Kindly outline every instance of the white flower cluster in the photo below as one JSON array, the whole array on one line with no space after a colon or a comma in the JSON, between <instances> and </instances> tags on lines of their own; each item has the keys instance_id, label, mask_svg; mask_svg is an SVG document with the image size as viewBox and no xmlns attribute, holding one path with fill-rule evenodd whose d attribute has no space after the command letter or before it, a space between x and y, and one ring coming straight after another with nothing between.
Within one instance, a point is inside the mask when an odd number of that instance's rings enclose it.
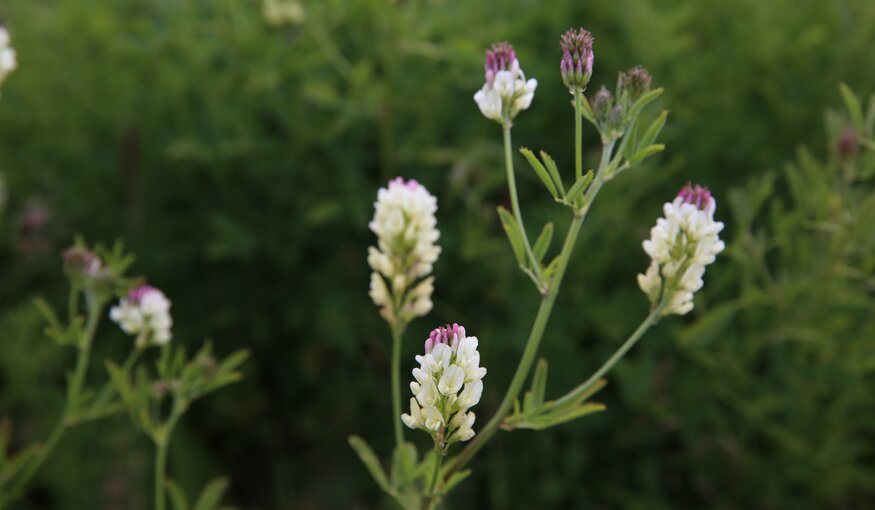
<instances>
[{"instance_id":1,"label":"white flower cluster","mask_svg":"<svg viewBox=\"0 0 875 510\"><path fill-rule=\"evenodd\" d=\"M405 323L417 317L427 314L432 309L433 277L418 280L430 274L441 250L436 244L440 234L436 227L437 199L415 180L405 181L399 177L389 182L388 187L379 189L373 218L368 227L378 236L378 247L369 247L368 262L373 271L370 283L370 295L375 304L381 307L381 315L391 323L399 320Z\"/></svg>"},{"instance_id":2,"label":"white flower cluster","mask_svg":"<svg viewBox=\"0 0 875 510\"><path fill-rule=\"evenodd\" d=\"M17 67L16 51L10 46L11 42L11 37L5 27L0 26L0 85Z\"/></svg>"},{"instance_id":3,"label":"white flower cluster","mask_svg":"<svg viewBox=\"0 0 875 510\"><path fill-rule=\"evenodd\" d=\"M675 314L684 315L693 309L693 294L703 286L703 276L707 265L712 263L725 246L718 236L724 225L714 220L716 202L706 187L686 185L679 193L673 202L664 204L664 218L659 218L651 231L651 238L643 243L644 250L651 257L652 261L645 274L638 274L638 282L653 306L663 303L663 315Z\"/></svg>"},{"instance_id":4,"label":"white flower cluster","mask_svg":"<svg viewBox=\"0 0 875 510\"><path fill-rule=\"evenodd\" d=\"M483 116L501 123L505 123L505 115L509 119L513 119L521 111L529 108L533 99L537 83L536 79L526 79L512 46L507 42L494 44L486 53L485 70L486 81L481 89L475 93L474 98Z\"/></svg>"},{"instance_id":5,"label":"white flower cluster","mask_svg":"<svg viewBox=\"0 0 875 510\"><path fill-rule=\"evenodd\" d=\"M465 328L456 324L433 330L425 343L425 355L416 355L416 361L421 365L412 371L415 380L409 384L414 397L410 399L410 414L401 415L402 422L410 428L424 430L430 433L439 447L444 448L457 441L467 441L475 435L472 426L475 420L475 413L467 411L479 402L483 389L482 379L486 373L486 369L479 366L478 338L466 336Z\"/></svg>"},{"instance_id":6,"label":"white flower cluster","mask_svg":"<svg viewBox=\"0 0 875 510\"><path fill-rule=\"evenodd\" d=\"M142 285L130 291L127 297L121 299L118 306L113 307L110 311L110 319L117 323L126 334L137 334L136 346L140 349L152 344L159 345L167 344L171 339L172 318L169 311L171 303L159 289L146 285Z\"/></svg>"}]
</instances>

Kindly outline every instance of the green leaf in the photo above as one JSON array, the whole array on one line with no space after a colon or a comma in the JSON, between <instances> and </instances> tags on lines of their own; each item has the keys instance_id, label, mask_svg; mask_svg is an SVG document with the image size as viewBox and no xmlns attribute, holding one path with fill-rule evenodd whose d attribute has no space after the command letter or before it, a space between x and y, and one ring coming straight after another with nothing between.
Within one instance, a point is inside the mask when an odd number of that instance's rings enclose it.
<instances>
[{"instance_id":1,"label":"green leaf","mask_svg":"<svg viewBox=\"0 0 875 510\"><path fill-rule=\"evenodd\" d=\"M548 222L543 228L533 247L533 252L535 259L539 262L543 259L551 243L554 231L554 226L552 222Z\"/></svg>"},{"instance_id":2,"label":"green leaf","mask_svg":"<svg viewBox=\"0 0 875 510\"><path fill-rule=\"evenodd\" d=\"M586 403L561 412L552 413L536 417L520 424L517 428L531 428L535 430L541 430L568 422L580 417L597 412L603 411L607 408L603 404L597 403Z\"/></svg>"},{"instance_id":3,"label":"green leaf","mask_svg":"<svg viewBox=\"0 0 875 510\"><path fill-rule=\"evenodd\" d=\"M661 131L666 122L669 111L664 109L660 114L651 124L642 136L636 147L636 149L643 147L650 146L655 140Z\"/></svg>"},{"instance_id":4,"label":"green leaf","mask_svg":"<svg viewBox=\"0 0 875 510\"><path fill-rule=\"evenodd\" d=\"M543 404L544 400L548 370L548 364L546 360L542 358L539 361L532 379L531 391L533 395L533 403L537 408Z\"/></svg>"},{"instance_id":5,"label":"green leaf","mask_svg":"<svg viewBox=\"0 0 875 510\"><path fill-rule=\"evenodd\" d=\"M521 267L527 267L525 255L525 247L520 227L513 216L503 207L499 206L497 209L501 220L502 225L507 235L516 258Z\"/></svg>"},{"instance_id":6,"label":"green leaf","mask_svg":"<svg viewBox=\"0 0 875 510\"><path fill-rule=\"evenodd\" d=\"M560 196L564 196L565 192L561 177L556 164L552 157L549 154L542 150L540 152L541 158L546 166L553 180L560 192Z\"/></svg>"},{"instance_id":7,"label":"green leaf","mask_svg":"<svg viewBox=\"0 0 875 510\"><path fill-rule=\"evenodd\" d=\"M555 200L558 198L558 193L555 185L552 181L546 169L536 157L529 149L522 147L520 151L529 163L539 178L551 194Z\"/></svg>"},{"instance_id":8,"label":"green leaf","mask_svg":"<svg viewBox=\"0 0 875 510\"><path fill-rule=\"evenodd\" d=\"M126 375L117 364L112 361L107 361L105 365L117 393L126 407L130 410L136 407L136 397L132 387Z\"/></svg>"},{"instance_id":9,"label":"green leaf","mask_svg":"<svg viewBox=\"0 0 875 510\"><path fill-rule=\"evenodd\" d=\"M581 100L581 112L583 117L594 126L598 127L598 124L595 118L588 100L585 96L582 95Z\"/></svg>"},{"instance_id":10,"label":"green leaf","mask_svg":"<svg viewBox=\"0 0 875 510\"><path fill-rule=\"evenodd\" d=\"M391 480L394 486L398 487L412 480L417 476L418 460L418 453L415 446L411 442L405 441L396 447L393 453L393 457L391 471Z\"/></svg>"},{"instance_id":11,"label":"green leaf","mask_svg":"<svg viewBox=\"0 0 875 510\"><path fill-rule=\"evenodd\" d=\"M566 201L571 204L574 204L583 193L587 186L592 182L594 175L593 170L590 169L586 174L579 178L568 192L566 196Z\"/></svg>"},{"instance_id":12,"label":"green leaf","mask_svg":"<svg viewBox=\"0 0 875 510\"><path fill-rule=\"evenodd\" d=\"M634 118L648 105L657 98L665 91L662 87L651 91L641 96L633 105L630 109L629 118Z\"/></svg>"},{"instance_id":13,"label":"green leaf","mask_svg":"<svg viewBox=\"0 0 875 510\"><path fill-rule=\"evenodd\" d=\"M174 510L188 510L189 506L187 498L184 493L176 483L172 480L168 479L166 482L166 491Z\"/></svg>"},{"instance_id":14,"label":"green leaf","mask_svg":"<svg viewBox=\"0 0 875 510\"><path fill-rule=\"evenodd\" d=\"M630 164L637 164L641 162L648 157L662 151L666 148L664 144L654 144L646 147L637 151L630 160Z\"/></svg>"},{"instance_id":15,"label":"green leaf","mask_svg":"<svg viewBox=\"0 0 875 510\"><path fill-rule=\"evenodd\" d=\"M225 478L219 478L210 482L204 489L194 506L192 510L213 510L218 507L228 487L229 481Z\"/></svg>"},{"instance_id":16,"label":"green leaf","mask_svg":"<svg viewBox=\"0 0 875 510\"><path fill-rule=\"evenodd\" d=\"M443 487L443 491L445 494L449 492L470 475L472 471L470 469L454 473L446 482Z\"/></svg>"},{"instance_id":17,"label":"green leaf","mask_svg":"<svg viewBox=\"0 0 875 510\"><path fill-rule=\"evenodd\" d=\"M845 83L839 83L839 88L854 127L859 132L864 132L864 121L862 109L859 99L857 97Z\"/></svg>"},{"instance_id":18,"label":"green leaf","mask_svg":"<svg viewBox=\"0 0 875 510\"><path fill-rule=\"evenodd\" d=\"M367 443L360 436L354 435L348 438L349 443L356 452L361 460L377 484L386 492L390 494L394 493L385 473L377 457Z\"/></svg>"}]
</instances>

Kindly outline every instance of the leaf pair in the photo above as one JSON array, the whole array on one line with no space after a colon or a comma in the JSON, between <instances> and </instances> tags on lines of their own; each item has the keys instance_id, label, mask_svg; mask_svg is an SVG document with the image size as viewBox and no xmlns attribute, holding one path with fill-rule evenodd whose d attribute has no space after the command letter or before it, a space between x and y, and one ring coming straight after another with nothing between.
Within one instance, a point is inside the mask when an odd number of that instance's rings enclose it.
<instances>
[{"instance_id":1,"label":"leaf pair","mask_svg":"<svg viewBox=\"0 0 875 510\"><path fill-rule=\"evenodd\" d=\"M541 430L564 423L595 412L603 411L606 407L602 404L586 402L588 398L605 386L606 382L602 380L581 392L573 395L569 394L562 398L554 401L545 401L545 396L548 367L547 361L541 358L534 373L530 390L525 393L521 407L519 400L514 401L514 412L506 418L502 424L502 428L509 430L521 428Z\"/></svg>"},{"instance_id":2,"label":"leaf pair","mask_svg":"<svg viewBox=\"0 0 875 510\"><path fill-rule=\"evenodd\" d=\"M372 477L381 489L392 497L406 510L418 510L429 507L429 503L441 497L470 475L470 470L455 472L444 484L442 475L437 477L438 482L433 493L428 494L427 490L439 456L431 450L420 462L415 446L409 442L404 442L395 449L391 468L391 478L387 476L379 459L364 439L357 435L349 436L349 442Z\"/></svg>"},{"instance_id":3,"label":"leaf pair","mask_svg":"<svg viewBox=\"0 0 875 510\"><path fill-rule=\"evenodd\" d=\"M229 481L224 478L218 478L207 484L196 501L193 506L189 504L187 497L179 486L173 480L167 480L166 488L173 510L231 510L231 507L220 507L223 498L228 489Z\"/></svg>"}]
</instances>

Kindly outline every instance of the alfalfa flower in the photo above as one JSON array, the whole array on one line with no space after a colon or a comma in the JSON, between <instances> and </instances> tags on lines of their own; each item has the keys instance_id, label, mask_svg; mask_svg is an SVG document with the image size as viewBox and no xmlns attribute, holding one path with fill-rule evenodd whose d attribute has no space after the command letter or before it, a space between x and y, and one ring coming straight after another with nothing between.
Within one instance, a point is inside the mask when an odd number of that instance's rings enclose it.
<instances>
[{"instance_id":1,"label":"alfalfa flower","mask_svg":"<svg viewBox=\"0 0 875 510\"><path fill-rule=\"evenodd\" d=\"M582 28L575 29L571 28L562 35L560 43L563 53L560 65L560 69L563 82L572 92L575 89L584 90L591 79L594 60L593 43L593 38L590 32Z\"/></svg>"},{"instance_id":2,"label":"alfalfa flower","mask_svg":"<svg viewBox=\"0 0 875 510\"><path fill-rule=\"evenodd\" d=\"M468 410L480 401L483 389L482 379L486 373L486 369L479 366L478 338L466 335L465 327L454 324L434 329L425 343L425 355L416 355L416 361L421 365L412 372L415 380L409 384L414 397L410 399L410 413L400 416L405 425L412 429L422 429L433 437L437 449L442 452L452 443L471 439L475 434L472 428L476 415Z\"/></svg>"},{"instance_id":3,"label":"alfalfa flower","mask_svg":"<svg viewBox=\"0 0 875 510\"><path fill-rule=\"evenodd\" d=\"M11 38L9 33L6 28L0 25L0 84L17 68L17 62L16 51L11 46Z\"/></svg>"},{"instance_id":4,"label":"alfalfa flower","mask_svg":"<svg viewBox=\"0 0 875 510\"><path fill-rule=\"evenodd\" d=\"M110 319L117 323L126 334L137 335L136 347L142 349L149 345L160 345L167 344L171 339L172 318L169 311L171 304L162 291L154 287L143 284L130 291L126 297L121 298L119 304L110 310Z\"/></svg>"},{"instance_id":5,"label":"alfalfa flower","mask_svg":"<svg viewBox=\"0 0 875 510\"><path fill-rule=\"evenodd\" d=\"M381 307L381 315L392 324L397 321L408 322L414 318L427 314L432 308L433 277L429 276L441 250L436 244L440 234L436 226L437 199L420 184L413 179L406 181L399 177L389 182L388 187L379 189L373 218L368 227L378 236L378 246L369 248L368 262L373 271L371 276L370 295L375 304Z\"/></svg>"},{"instance_id":6,"label":"alfalfa flower","mask_svg":"<svg viewBox=\"0 0 875 510\"><path fill-rule=\"evenodd\" d=\"M646 272L638 275L638 283L650 300L652 306L661 306L663 315L675 314L682 315L693 309L693 294L703 286L703 277L706 266L712 263L725 246L718 236L724 225L713 218L717 203L706 187L688 185L681 189L674 201L664 204L664 218L659 218L651 231L651 238L643 242L643 248L652 260Z\"/></svg>"},{"instance_id":7,"label":"alfalfa flower","mask_svg":"<svg viewBox=\"0 0 875 510\"><path fill-rule=\"evenodd\" d=\"M502 124L513 119L521 111L529 108L533 99L537 83L536 79L526 79L512 46L506 42L494 43L486 52L485 65L485 82L482 88L475 93L474 99L484 116Z\"/></svg>"}]
</instances>

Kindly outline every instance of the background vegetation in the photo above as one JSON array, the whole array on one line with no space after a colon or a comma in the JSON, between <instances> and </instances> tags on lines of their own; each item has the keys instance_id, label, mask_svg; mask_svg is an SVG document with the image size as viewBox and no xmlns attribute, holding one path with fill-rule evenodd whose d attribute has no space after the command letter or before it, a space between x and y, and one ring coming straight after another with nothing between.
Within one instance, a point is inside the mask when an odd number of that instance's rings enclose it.
<instances>
[{"instance_id":1,"label":"background vegetation","mask_svg":"<svg viewBox=\"0 0 875 510\"><path fill-rule=\"evenodd\" d=\"M0 222L0 409L21 443L44 437L60 409L62 375L72 356L41 336L43 326L31 300L38 294L60 304L64 295L59 253L79 231L92 241L123 238L139 258L134 267L173 299L176 342L195 345L210 336L221 353L250 348L245 381L195 406L175 438L170 469L191 492L218 473L233 478L229 499L244 509L374 508L386 504L345 440L357 431L384 455L391 448L388 382L388 331L367 296L367 224L377 188L395 174L417 178L439 197L443 253L436 267L435 311L409 328L405 353L410 365L428 330L442 322L458 321L480 337L484 365L489 368L480 417L495 408L514 368L531 322L537 297L515 264L493 209L506 201L498 126L482 118L470 96L482 83L482 50L494 40L512 40L527 74L540 80L533 106L516 120L515 144L548 150L566 170L571 167L572 114L558 71L558 37L568 26L585 25L596 37L596 70L590 90L614 82L617 71L643 63L667 91L660 104L672 112L663 135L669 150L607 186L589 218L541 350L551 363L551 391L557 393L586 376L642 318L648 306L634 279L648 262L640 246L665 200L690 179L715 191L730 250L712 266L692 316L664 320L617 370L600 396L609 410L547 432L500 434L474 463L476 474L452 495L449 508L831 509L875 507L875 307L872 173L840 190L835 181L837 130L824 131L822 110L841 104L836 86L841 80L865 95L875 88L875 5L869 0L673 0L460 2L448 0L264 0L6 0L0 8L19 54L20 68L4 85L0 111L0 162L10 196ZM147 508L149 487L148 446L119 416L71 434L52 458L22 509ZM536 225L562 212L541 193L534 176L521 172L521 199ZM109 326L98 332L97 358L118 357L129 339Z\"/></svg>"}]
</instances>

